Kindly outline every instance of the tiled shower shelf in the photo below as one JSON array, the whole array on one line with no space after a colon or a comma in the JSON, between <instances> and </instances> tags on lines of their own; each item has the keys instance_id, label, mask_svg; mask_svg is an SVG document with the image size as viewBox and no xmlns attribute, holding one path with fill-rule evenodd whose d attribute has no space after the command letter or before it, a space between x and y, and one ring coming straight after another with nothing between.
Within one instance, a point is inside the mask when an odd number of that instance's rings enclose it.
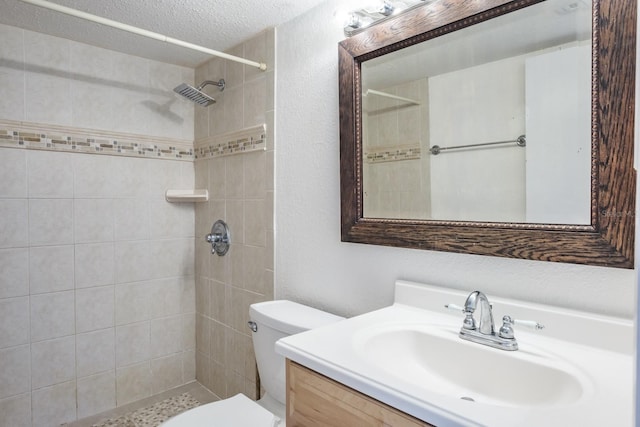
<instances>
[{"instance_id":1,"label":"tiled shower shelf","mask_svg":"<svg viewBox=\"0 0 640 427\"><path fill-rule=\"evenodd\" d=\"M194 190L166 190L165 197L168 202L174 203L185 202L205 202L209 200L208 190L204 189L198 189Z\"/></svg>"}]
</instances>

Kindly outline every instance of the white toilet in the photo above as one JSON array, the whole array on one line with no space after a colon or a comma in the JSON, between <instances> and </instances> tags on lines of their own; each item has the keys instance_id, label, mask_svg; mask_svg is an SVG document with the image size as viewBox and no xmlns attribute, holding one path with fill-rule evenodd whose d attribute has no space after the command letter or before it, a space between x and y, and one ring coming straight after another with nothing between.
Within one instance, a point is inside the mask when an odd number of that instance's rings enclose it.
<instances>
[{"instance_id":1,"label":"white toilet","mask_svg":"<svg viewBox=\"0 0 640 427\"><path fill-rule=\"evenodd\" d=\"M277 300L250 305L249 316L251 320L249 324L253 331L253 342L261 383L265 390L265 395L256 402L241 394L189 410L163 423L161 427L209 427L213 426L228 427L285 427L285 397L286 393L285 360L275 352L275 342L281 338L341 320L341 317L290 301Z\"/></svg>"}]
</instances>

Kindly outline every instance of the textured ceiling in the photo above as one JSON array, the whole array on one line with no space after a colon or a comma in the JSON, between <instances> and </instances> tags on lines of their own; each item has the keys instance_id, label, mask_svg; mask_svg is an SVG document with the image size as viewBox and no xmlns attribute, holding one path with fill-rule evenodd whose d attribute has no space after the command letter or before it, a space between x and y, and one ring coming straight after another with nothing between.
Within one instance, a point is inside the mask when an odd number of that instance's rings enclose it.
<instances>
[{"instance_id":1,"label":"textured ceiling","mask_svg":"<svg viewBox=\"0 0 640 427\"><path fill-rule=\"evenodd\" d=\"M288 21L314 7L325 0L105 0L51 0L55 3L162 34L174 38L203 46L215 50L224 51L248 39L266 28L273 27ZM183 66L194 67L210 58L208 55L177 47L42 8L15 0L0 0L0 23L77 41L125 53Z\"/></svg>"}]
</instances>

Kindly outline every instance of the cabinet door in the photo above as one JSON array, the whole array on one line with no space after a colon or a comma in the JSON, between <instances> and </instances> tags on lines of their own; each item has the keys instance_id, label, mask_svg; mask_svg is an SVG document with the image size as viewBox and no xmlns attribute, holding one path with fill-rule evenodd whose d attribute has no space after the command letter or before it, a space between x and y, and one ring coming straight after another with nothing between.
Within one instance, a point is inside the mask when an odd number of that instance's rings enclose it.
<instances>
[{"instance_id":1,"label":"cabinet door","mask_svg":"<svg viewBox=\"0 0 640 427\"><path fill-rule=\"evenodd\" d=\"M287 359L287 427L367 427L371 426L398 427L435 427L356 391Z\"/></svg>"}]
</instances>

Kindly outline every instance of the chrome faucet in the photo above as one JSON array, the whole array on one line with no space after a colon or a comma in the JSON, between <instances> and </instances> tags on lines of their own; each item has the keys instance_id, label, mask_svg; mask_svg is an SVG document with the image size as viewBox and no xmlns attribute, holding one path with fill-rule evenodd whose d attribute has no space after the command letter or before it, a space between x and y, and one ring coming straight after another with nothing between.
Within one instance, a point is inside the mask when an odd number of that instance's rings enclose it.
<instances>
[{"instance_id":1,"label":"chrome faucet","mask_svg":"<svg viewBox=\"0 0 640 427\"><path fill-rule=\"evenodd\" d=\"M485 294L479 291L473 291L467 298L464 305L465 321L464 319L463 328L469 330L478 330L481 334L488 335L493 335L495 330L494 320L493 319L492 308ZM480 319L477 326L473 315L479 305L480 312Z\"/></svg>"},{"instance_id":2,"label":"chrome faucet","mask_svg":"<svg viewBox=\"0 0 640 427\"><path fill-rule=\"evenodd\" d=\"M514 336L513 329L514 324L525 326L540 330L544 328L544 326L534 321L522 321L513 319L509 316L503 316L503 324L496 334L492 310L492 306L485 294L479 291L473 291L467 298L463 308L454 304L448 304L444 307L457 311L462 311L465 316L462 327L459 333L460 338L477 343L508 351L513 351L518 349L518 344ZM474 313L479 310L479 320L477 323Z\"/></svg>"}]
</instances>

